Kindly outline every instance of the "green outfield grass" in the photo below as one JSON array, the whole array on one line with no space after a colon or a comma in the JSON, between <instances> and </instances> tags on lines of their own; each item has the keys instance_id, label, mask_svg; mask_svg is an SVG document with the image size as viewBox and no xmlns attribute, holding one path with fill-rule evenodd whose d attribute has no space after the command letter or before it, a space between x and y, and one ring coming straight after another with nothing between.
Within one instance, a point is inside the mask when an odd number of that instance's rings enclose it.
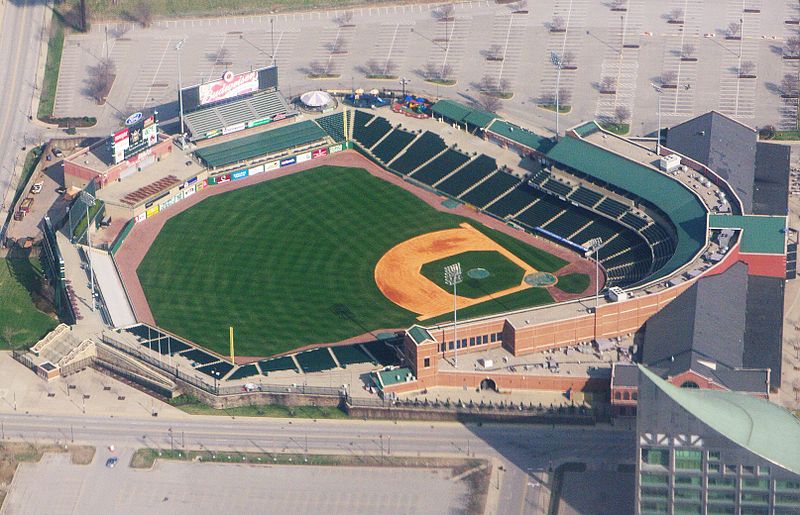
<instances>
[{"instance_id":1,"label":"green outfield grass","mask_svg":"<svg viewBox=\"0 0 800 515\"><path fill-rule=\"evenodd\" d=\"M420 273L446 291L452 291L452 286L446 285L443 271L444 267L457 262L461 264L463 282L458 285L457 295L469 298L477 298L519 285L524 277L524 270L508 259L497 251L469 251L428 263L422 266ZM469 269L482 268L488 271L490 275L481 279L469 278Z\"/></svg>"},{"instance_id":2,"label":"green outfield grass","mask_svg":"<svg viewBox=\"0 0 800 515\"><path fill-rule=\"evenodd\" d=\"M558 277L558 281L556 285L557 288L567 293L572 293L576 294L584 292L589 285L590 281L588 274L578 273L570 273Z\"/></svg>"},{"instance_id":3,"label":"green outfield grass","mask_svg":"<svg viewBox=\"0 0 800 515\"><path fill-rule=\"evenodd\" d=\"M411 193L379 179L360 169L321 167L209 198L167 222L137 271L158 325L223 354L228 352L228 325L236 327L236 354L242 356L267 356L312 343L336 341L377 329L408 326L416 322L415 315L385 298L374 282L374 267L389 248L416 235L456 227L467 220L536 269L552 271L567 263L561 259L461 217L436 211ZM479 314L553 301L546 291L532 288L525 296L510 295L474 306L470 311Z\"/></svg>"}]
</instances>

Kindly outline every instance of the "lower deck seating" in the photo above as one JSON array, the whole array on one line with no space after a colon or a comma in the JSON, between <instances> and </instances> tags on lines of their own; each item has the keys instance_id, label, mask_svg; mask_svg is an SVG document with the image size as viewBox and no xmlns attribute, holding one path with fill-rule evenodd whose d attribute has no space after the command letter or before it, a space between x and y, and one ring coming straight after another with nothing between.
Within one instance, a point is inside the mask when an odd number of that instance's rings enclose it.
<instances>
[{"instance_id":1,"label":"lower deck seating","mask_svg":"<svg viewBox=\"0 0 800 515\"><path fill-rule=\"evenodd\" d=\"M215 362L220 360L218 357L205 352L198 349L192 349L182 353L181 356L186 358L194 362L201 364L206 364Z\"/></svg>"},{"instance_id":2,"label":"lower deck seating","mask_svg":"<svg viewBox=\"0 0 800 515\"><path fill-rule=\"evenodd\" d=\"M385 118L379 117L374 117L368 124L362 125L356 124L354 127L353 138L359 142L364 147L368 149L372 147L385 135L392 129L392 125Z\"/></svg>"},{"instance_id":3,"label":"lower deck seating","mask_svg":"<svg viewBox=\"0 0 800 515\"><path fill-rule=\"evenodd\" d=\"M649 222L646 220L629 212L625 212L620 219L624 223L629 225L637 230L640 230L647 226Z\"/></svg>"},{"instance_id":4,"label":"lower deck seating","mask_svg":"<svg viewBox=\"0 0 800 515\"><path fill-rule=\"evenodd\" d=\"M486 210L500 218L515 214L536 200L537 197L533 196L530 187L525 185L521 184L493 203Z\"/></svg>"},{"instance_id":5,"label":"lower deck seating","mask_svg":"<svg viewBox=\"0 0 800 515\"><path fill-rule=\"evenodd\" d=\"M333 359L327 348L321 348L299 353L294 356L304 373L312 373L336 368L336 364Z\"/></svg>"},{"instance_id":6,"label":"lower deck seating","mask_svg":"<svg viewBox=\"0 0 800 515\"><path fill-rule=\"evenodd\" d=\"M437 185L437 189L449 195L456 197L492 173L497 169L496 161L492 158L482 154L474 159L454 174Z\"/></svg>"},{"instance_id":7,"label":"lower deck seating","mask_svg":"<svg viewBox=\"0 0 800 515\"><path fill-rule=\"evenodd\" d=\"M606 198L596 206L597 210L611 217L616 218L628 211L628 206L610 198Z\"/></svg>"},{"instance_id":8,"label":"lower deck seating","mask_svg":"<svg viewBox=\"0 0 800 515\"><path fill-rule=\"evenodd\" d=\"M227 379L229 381L242 379L254 376L259 375L259 372L255 364L247 364L240 367L231 374Z\"/></svg>"},{"instance_id":9,"label":"lower deck seating","mask_svg":"<svg viewBox=\"0 0 800 515\"><path fill-rule=\"evenodd\" d=\"M274 372L288 370L297 371L295 363L290 356L285 356L276 358L264 360L258 362L259 367L264 375L268 375L269 372Z\"/></svg>"},{"instance_id":10,"label":"lower deck seating","mask_svg":"<svg viewBox=\"0 0 800 515\"><path fill-rule=\"evenodd\" d=\"M395 348L382 341L374 341L372 342L364 343L363 346L377 361L381 366L385 366L399 364Z\"/></svg>"},{"instance_id":11,"label":"lower deck seating","mask_svg":"<svg viewBox=\"0 0 800 515\"><path fill-rule=\"evenodd\" d=\"M577 232L593 220L591 217L578 208L567 209L563 214L546 225L543 228L560 236L569 240L571 235Z\"/></svg>"},{"instance_id":12,"label":"lower deck seating","mask_svg":"<svg viewBox=\"0 0 800 515\"><path fill-rule=\"evenodd\" d=\"M447 148L444 142L440 136L430 131L426 131L421 135L407 148L405 152L401 155L392 163L391 168L402 174L407 175L413 171L418 167L438 154Z\"/></svg>"},{"instance_id":13,"label":"lower deck seating","mask_svg":"<svg viewBox=\"0 0 800 515\"><path fill-rule=\"evenodd\" d=\"M603 195L593 190L580 186L568 197L572 200L587 207L594 207L603 197Z\"/></svg>"},{"instance_id":14,"label":"lower deck seating","mask_svg":"<svg viewBox=\"0 0 800 515\"><path fill-rule=\"evenodd\" d=\"M382 140L372 151L375 156L385 164L393 160L415 137L415 135L401 129L394 129L391 133Z\"/></svg>"},{"instance_id":15,"label":"lower deck seating","mask_svg":"<svg viewBox=\"0 0 800 515\"><path fill-rule=\"evenodd\" d=\"M449 149L425 165L414 172L411 176L416 180L428 185L432 186L469 160L469 157L453 149Z\"/></svg>"},{"instance_id":16,"label":"lower deck seating","mask_svg":"<svg viewBox=\"0 0 800 515\"><path fill-rule=\"evenodd\" d=\"M216 377L217 379L221 379L225 377L234 367L233 365L225 361L221 361L196 368L195 370L210 376L211 377Z\"/></svg>"},{"instance_id":17,"label":"lower deck seating","mask_svg":"<svg viewBox=\"0 0 800 515\"><path fill-rule=\"evenodd\" d=\"M568 185L551 178L545 181L542 185L543 188L563 197L567 196L572 190L572 187Z\"/></svg>"},{"instance_id":18,"label":"lower deck seating","mask_svg":"<svg viewBox=\"0 0 800 515\"><path fill-rule=\"evenodd\" d=\"M353 344L355 345L336 346L330 348L340 365L344 368L348 365L362 363L370 363L373 361L370 357L362 348L360 344Z\"/></svg>"},{"instance_id":19,"label":"lower deck seating","mask_svg":"<svg viewBox=\"0 0 800 515\"><path fill-rule=\"evenodd\" d=\"M521 213L515 218L520 222L532 228L540 227L541 226L565 210L565 206L556 199L548 196L542 195L537 202Z\"/></svg>"},{"instance_id":20,"label":"lower deck seating","mask_svg":"<svg viewBox=\"0 0 800 515\"><path fill-rule=\"evenodd\" d=\"M480 208L484 207L492 201L504 194L509 190L520 182L517 178L510 174L503 172L498 172L493 175L473 189L459 197L466 202Z\"/></svg>"}]
</instances>

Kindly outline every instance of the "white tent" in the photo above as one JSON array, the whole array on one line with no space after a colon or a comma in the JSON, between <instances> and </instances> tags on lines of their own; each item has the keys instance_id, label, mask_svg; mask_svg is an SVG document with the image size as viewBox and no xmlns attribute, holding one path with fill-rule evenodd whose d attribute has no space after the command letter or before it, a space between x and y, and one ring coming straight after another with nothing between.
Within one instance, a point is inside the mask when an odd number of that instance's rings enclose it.
<instances>
[{"instance_id":1,"label":"white tent","mask_svg":"<svg viewBox=\"0 0 800 515\"><path fill-rule=\"evenodd\" d=\"M303 104L309 107L323 107L327 105L333 101L329 93L322 91L318 90L316 91L310 91L305 93L301 96L301 100Z\"/></svg>"}]
</instances>

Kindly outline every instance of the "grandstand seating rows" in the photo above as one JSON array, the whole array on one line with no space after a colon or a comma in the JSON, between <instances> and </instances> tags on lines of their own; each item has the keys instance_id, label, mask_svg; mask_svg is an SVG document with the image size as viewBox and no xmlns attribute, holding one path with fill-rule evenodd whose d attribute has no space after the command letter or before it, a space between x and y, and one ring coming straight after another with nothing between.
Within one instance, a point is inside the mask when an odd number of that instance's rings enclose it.
<instances>
[{"instance_id":1,"label":"grandstand seating rows","mask_svg":"<svg viewBox=\"0 0 800 515\"><path fill-rule=\"evenodd\" d=\"M542 185L542 187L560 196L565 197L572 191L572 187L568 185L551 178L546 180Z\"/></svg>"},{"instance_id":2,"label":"grandstand seating rows","mask_svg":"<svg viewBox=\"0 0 800 515\"><path fill-rule=\"evenodd\" d=\"M370 149L384 136L392 129L392 125L384 117L374 117L370 115L369 119L364 118L365 113L361 111L356 111L353 132L353 137L362 144L365 148Z\"/></svg>"},{"instance_id":3,"label":"grandstand seating rows","mask_svg":"<svg viewBox=\"0 0 800 515\"><path fill-rule=\"evenodd\" d=\"M551 220L565 210L565 206L555 198L538 193L539 197L537 202L518 215L516 219L531 228L539 227L545 225Z\"/></svg>"},{"instance_id":4,"label":"grandstand seating rows","mask_svg":"<svg viewBox=\"0 0 800 515\"><path fill-rule=\"evenodd\" d=\"M550 173L542 168L540 168L533 172L529 180L540 186L546 181L550 178Z\"/></svg>"},{"instance_id":5,"label":"grandstand seating rows","mask_svg":"<svg viewBox=\"0 0 800 515\"><path fill-rule=\"evenodd\" d=\"M569 197L569 199L587 207L593 207L603 198L602 194L584 187L580 186L575 189Z\"/></svg>"},{"instance_id":6,"label":"grandstand seating rows","mask_svg":"<svg viewBox=\"0 0 800 515\"><path fill-rule=\"evenodd\" d=\"M187 126L195 139L205 137L206 133L226 127L231 127L241 123L272 117L281 113L291 114L296 113L289 106L281 94L276 91L263 91L242 99L220 105L209 107L185 114L184 118Z\"/></svg>"},{"instance_id":7,"label":"grandstand seating rows","mask_svg":"<svg viewBox=\"0 0 800 515\"><path fill-rule=\"evenodd\" d=\"M617 201L613 199L607 197L595 207L598 211L607 215L613 218L617 218L629 210L628 206Z\"/></svg>"},{"instance_id":8,"label":"grandstand seating rows","mask_svg":"<svg viewBox=\"0 0 800 515\"><path fill-rule=\"evenodd\" d=\"M485 155L481 154L455 173L437 185L438 189L452 196L457 197L465 191L494 172L497 168L496 161L492 158Z\"/></svg>"},{"instance_id":9,"label":"grandstand seating rows","mask_svg":"<svg viewBox=\"0 0 800 515\"><path fill-rule=\"evenodd\" d=\"M422 167L417 169L411 176L416 180L428 185L433 186L438 182L468 161L469 157L453 149L449 149Z\"/></svg>"},{"instance_id":10,"label":"grandstand seating rows","mask_svg":"<svg viewBox=\"0 0 800 515\"><path fill-rule=\"evenodd\" d=\"M373 362L372 358L365 352L359 344L353 344L355 345L350 345L331 347L331 350L335 356L340 365L345 369L348 365L362 363L369 363Z\"/></svg>"},{"instance_id":11,"label":"grandstand seating rows","mask_svg":"<svg viewBox=\"0 0 800 515\"><path fill-rule=\"evenodd\" d=\"M263 375L268 375L269 372L274 372L288 370L298 371L293 359L289 356L283 356L281 357L259 361L258 365L261 370Z\"/></svg>"},{"instance_id":12,"label":"grandstand seating rows","mask_svg":"<svg viewBox=\"0 0 800 515\"><path fill-rule=\"evenodd\" d=\"M625 212L620 219L622 222L636 229L636 230L640 230L647 226L649 222L646 220L629 212Z\"/></svg>"},{"instance_id":13,"label":"grandstand seating rows","mask_svg":"<svg viewBox=\"0 0 800 515\"><path fill-rule=\"evenodd\" d=\"M258 375L260 374L259 370L255 364L247 364L240 367L233 372L226 380L237 380Z\"/></svg>"},{"instance_id":14,"label":"grandstand seating rows","mask_svg":"<svg viewBox=\"0 0 800 515\"><path fill-rule=\"evenodd\" d=\"M362 344L365 349L376 359L381 366L385 366L398 364L397 354L393 348L386 343L381 341L375 341Z\"/></svg>"},{"instance_id":15,"label":"grandstand seating rows","mask_svg":"<svg viewBox=\"0 0 800 515\"><path fill-rule=\"evenodd\" d=\"M333 358L327 348L319 348L313 350L302 352L295 355L295 357L303 372L310 373L322 371L336 368L336 364Z\"/></svg>"},{"instance_id":16,"label":"grandstand seating rows","mask_svg":"<svg viewBox=\"0 0 800 515\"><path fill-rule=\"evenodd\" d=\"M446 149L446 145L440 136L430 131L426 131L416 139L412 145L392 163L391 168L402 174L407 175L424 163Z\"/></svg>"},{"instance_id":17,"label":"grandstand seating rows","mask_svg":"<svg viewBox=\"0 0 800 515\"><path fill-rule=\"evenodd\" d=\"M218 361L218 362L196 368L195 370L210 376L215 377L219 379L225 377L234 367L233 365L225 361Z\"/></svg>"},{"instance_id":18,"label":"grandstand seating rows","mask_svg":"<svg viewBox=\"0 0 800 515\"><path fill-rule=\"evenodd\" d=\"M466 202L480 208L484 208L489 203L503 195L517 185L521 181L512 175L501 171L499 171L472 189L461 195L460 198Z\"/></svg>"},{"instance_id":19,"label":"grandstand seating rows","mask_svg":"<svg viewBox=\"0 0 800 515\"><path fill-rule=\"evenodd\" d=\"M416 135L402 129L396 128L387 135L372 151L375 156L384 163L388 163L393 159L407 146L415 139Z\"/></svg>"},{"instance_id":20,"label":"grandstand seating rows","mask_svg":"<svg viewBox=\"0 0 800 515\"><path fill-rule=\"evenodd\" d=\"M336 142L341 142L346 140L347 138L344 131L344 119L342 113L336 113L320 117L313 120Z\"/></svg>"},{"instance_id":21,"label":"grandstand seating rows","mask_svg":"<svg viewBox=\"0 0 800 515\"><path fill-rule=\"evenodd\" d=\"M195 348L182 353L181 356L186 358L193 362L203 365L219 361L219 358L213 355L203 351Z\"/></svg>"},{"instance_id":22,"label":"grandstand seating rows","mask_svg":"<svg viewBox=\"0 0 800 515\"><path fill-rule=\"evenodd\" d=\"M536 200L532 195L532 189L525 185L521 184L493 203L486 210L500 218L505 218L508 216L512 216L521 211Z\"/></svg>"}]
</instances>

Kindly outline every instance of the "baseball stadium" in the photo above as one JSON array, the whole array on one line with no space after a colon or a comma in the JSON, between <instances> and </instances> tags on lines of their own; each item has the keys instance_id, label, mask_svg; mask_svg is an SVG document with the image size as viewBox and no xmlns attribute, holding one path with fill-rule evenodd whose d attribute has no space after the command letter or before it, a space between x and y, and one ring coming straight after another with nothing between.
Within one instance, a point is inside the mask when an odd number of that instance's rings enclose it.
<instances>
[{"instance_id":1,"label":"baseball stadium","mask_svg":"<svg viewBox=\"0 0 800 515\"><path fill-rule=\"evenodd\" d=\"M492 114L451 100L431 101L410 96L391 99L391 108L359 108L372 93L350 92L349 99L319 91L291 102L281 95L275 66L181 89L181 135L133 134L157 125L156 114L65 160L66 186L92 190L101 204L91 215L96 227L107 221L94 238L107 244L128 309L108 309L115 328L104 341L129 343L218 381L247 381L267 374L320 372L359 363L373 363L372 380L382 392L403 393L435 386L592 390L609 378L521 372L512 366L492 366L488 355L513 364L515 357L629 337L700 278L721 274L740 261L756 276L786 277L786 217L755 210L752 187L746 192L701 162L666 146L615 136L592 121L571 129L560 139L544 137ZM76 220L74 234L79 242L88 224Z\"/></svg>"}]
</instances>

